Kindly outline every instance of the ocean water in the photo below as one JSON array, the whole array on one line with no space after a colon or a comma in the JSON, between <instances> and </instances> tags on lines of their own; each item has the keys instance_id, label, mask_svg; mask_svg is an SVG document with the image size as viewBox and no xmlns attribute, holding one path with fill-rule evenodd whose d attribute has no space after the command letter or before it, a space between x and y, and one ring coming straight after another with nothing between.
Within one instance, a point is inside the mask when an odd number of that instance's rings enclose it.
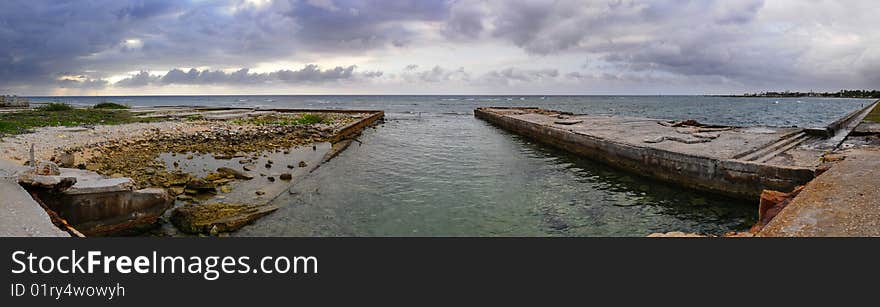
<instances>
[{"instance_id":1,"label":"ocean water","mask_svg":"<svg viewBox=\"0 0 880 307\"><path fill-rule=\"evenodd\" d=\"M473 117L472 109L482 106L534 106L578 113L624 115L669 119L695 119L704 123L746 126L758 125L816 127L822 126L872 101L866 100L807 98L737 98L681 96L347 96L165 96L157 97L32 97L33 101L59 101L87 105L105 100L137 106L174 105L247 106L335 109L380 109L386 111L386 123L367 131L346 151L294 186L292 194L284 194L277 201L283 208L235 234L243 236L642 236L655 232L679 231L717 234L748 229L756 218L757 202L746 202L665 184L550 148L506 132Z\"/></svg>"}]
</instances>

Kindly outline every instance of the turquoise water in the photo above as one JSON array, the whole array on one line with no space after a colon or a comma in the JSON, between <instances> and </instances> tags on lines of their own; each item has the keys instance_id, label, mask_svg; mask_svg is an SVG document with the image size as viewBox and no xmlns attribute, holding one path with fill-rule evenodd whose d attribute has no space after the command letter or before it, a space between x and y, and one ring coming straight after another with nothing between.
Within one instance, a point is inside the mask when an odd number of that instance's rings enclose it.
<instances>
[{"instance_id":1,"label":"turquoise water","mask_svg":"<svg viewBox=\"0 0 880 307\"><path fill-rule=\"evenodd\" d=\"M695 119L707 123L745 126L758 125L815 127L825 125L869 102L865 100L801 98L783 99L703 97L625 97L603 96L561 97L445 96L203 96L199 97L155 97L59 98L70 103L91 104L105 99L135 105L211 105L276 107L381 109L386 111L386 123L368 130L346 151L294 186L294 195L284 194L277 201L283 208L236 233L243 236L642 236L655 232L679 231L718 234L748 229L756 218L757 204L685 189L644 178L543 146L499 129L473 117L472 110L480 106L535 106L579 113L624 115L671 119Z\"/></svg>"}]
</instances>

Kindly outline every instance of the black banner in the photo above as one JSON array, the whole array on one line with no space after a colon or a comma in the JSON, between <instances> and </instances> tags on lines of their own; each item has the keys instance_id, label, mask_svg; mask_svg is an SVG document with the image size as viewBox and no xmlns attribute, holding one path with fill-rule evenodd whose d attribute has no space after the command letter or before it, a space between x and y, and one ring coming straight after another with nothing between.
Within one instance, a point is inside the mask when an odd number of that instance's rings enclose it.
<instances>
[{"instance_id":1,"label":"black banner","mask_svg":"<svg viewBox=\"0 0 880 307\"><path fill-rule=\"evenodd\" d=\"M43 306L53 304L72 306L91 306L113 304L129 306L266 304L270 302L323 303L399 302L417 304L428 302L467 302L469 297L480 297L497 302L530 298L545 303L565 298L589 302L599 298L625 302L652 302L657 298L693 297L722 295L748 303L757 295L778 295L791 289L827 292L839 288L853 291L873 289L874 284L854 281L875 279L880 271L877 253L867 251L878 242L871 239L846 240L720 239L442 238L120 238L94 239L3 239L2 243L4 292L0 306Z\"/></svg>"}]
</instances>

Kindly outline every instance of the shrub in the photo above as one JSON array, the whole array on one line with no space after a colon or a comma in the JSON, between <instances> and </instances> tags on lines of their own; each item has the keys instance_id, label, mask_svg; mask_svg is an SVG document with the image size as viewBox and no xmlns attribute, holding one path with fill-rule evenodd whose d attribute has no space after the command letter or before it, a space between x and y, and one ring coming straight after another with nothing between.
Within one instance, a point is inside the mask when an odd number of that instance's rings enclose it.
<instances>
[{"instance_id":1,"label":"shrub","mask_svg":"<svg viewBox=\"0 0 880 307\"><path fill-rule=\"evenodd\" d=\"M94 109L129 109L130 107L126 105L119 104L111 102L102 102L93 106Z\"/></svg>"},{"instance_id":2,"label":"shrub","mask_svg":"<svg viewBox=\"0 0 880 307\"><path fill-rule=\"evenodd\" d=\"M321 116L315 114L307 113L308 114L303 114L297 121L296 119L296 124L303 125L308 125L320 123L324 122L324 118Z\"/></svg>"}]
</instances>

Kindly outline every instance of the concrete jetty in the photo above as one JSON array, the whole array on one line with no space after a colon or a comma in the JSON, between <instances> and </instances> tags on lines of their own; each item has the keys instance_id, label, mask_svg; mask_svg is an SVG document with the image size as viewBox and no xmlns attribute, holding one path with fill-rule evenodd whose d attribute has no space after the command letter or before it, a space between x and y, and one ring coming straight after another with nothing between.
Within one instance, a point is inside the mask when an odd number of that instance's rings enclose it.
<instances>
[{"instance_id":1,"label":"concrete jetty","mask_svg":"<svg viewBox=\"0 0 880 307\"><path fill-rule=\"evenodd\" d=\"M684 186L755 201L764 190L788 192L812 180L823 154L840 144L839 135L848 135L875 104L854 112L831 126L820 129L769 127L734 127L705 125L692 121L673 121L647 118L582 115L532 108L514 108L492 107L475 109L475 116L510 131L559 148L620 168Z\"/></svg>"},{"instance_id":2,"label":"concrete jetty","mask_svg":"<svg viewBox=\"0 0 880 307\"><path fill-rule=\"evenodd\" d=\"M761 236L775 237L780 236L786 237L791 236L803 237L880 236L880 148L863 148L845 152L843 161L837 162L827 171L805 186L803 190L771 221L757 234Z\"/></svg>"}]
</instances>

